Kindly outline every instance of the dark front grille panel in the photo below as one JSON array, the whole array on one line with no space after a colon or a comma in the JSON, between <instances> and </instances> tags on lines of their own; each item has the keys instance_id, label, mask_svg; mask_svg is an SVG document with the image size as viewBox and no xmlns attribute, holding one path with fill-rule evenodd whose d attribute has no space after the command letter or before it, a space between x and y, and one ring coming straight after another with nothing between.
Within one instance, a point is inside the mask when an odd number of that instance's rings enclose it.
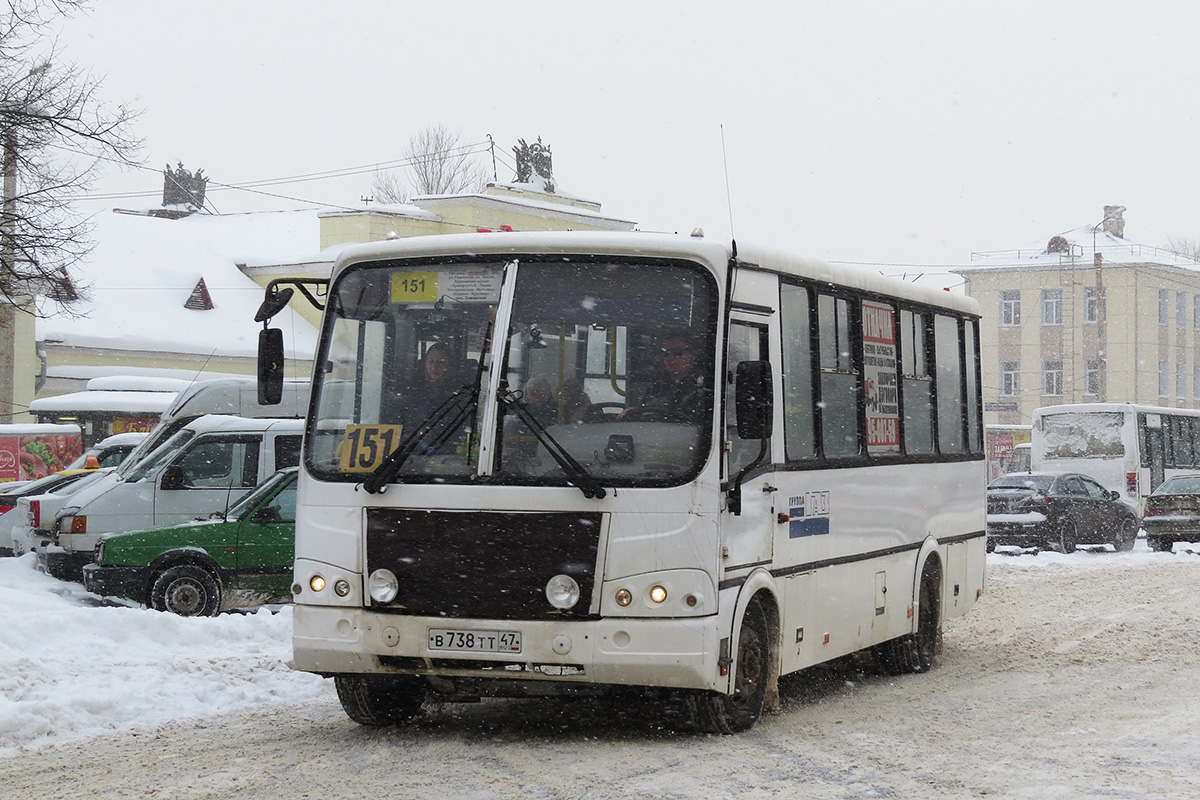
<instances>
[{"instance_id":1,"label":"dark front grille panel","mask_svg":"<svg viewBox=\"0 0 1200 800\"><path fill-rule=\"evenodd\" d=\"M384 567L395 573L400 583L397 600L381 609L415 615L454 618L543 619L567 616L586 617L594 586L602 514L562 512L454 512L393 509L369 509L367 513L367 572ZM550 607L544 592L547 581L556 574L569 574L580 585L581 601L568 613Z\"/></svg>"}]
</instances>

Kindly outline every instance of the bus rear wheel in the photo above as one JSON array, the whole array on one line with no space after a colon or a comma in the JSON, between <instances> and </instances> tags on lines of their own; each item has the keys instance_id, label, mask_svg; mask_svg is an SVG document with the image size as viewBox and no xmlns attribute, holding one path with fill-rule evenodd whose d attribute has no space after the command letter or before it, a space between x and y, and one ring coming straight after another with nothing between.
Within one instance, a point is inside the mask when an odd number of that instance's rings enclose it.
<instances>
[{"instance_id":1,"label":"bus rear wheel","mask_svg":"<svg viewBox=\"0 0 1200 800\"><path fill-rule=\"evenodd\" d=\"M772 649L767 615L760 601L756 599L751 601L744 614L738 639L736 670L734 674L733 693L729 695L711 692L700 693L689 697L692 722L698 730L709 733L732 734L749 730L761 716L771 671L770 654Z\"/></svg>"},{"instance_id":2,"label":"bus rear wheel","mask_svg":"<svg viewBox=\"0 0 1200 800\"><path fill-rule=\"evenodd\" d=\"M884 671L892 675L926 672L932 668L941 643L941 574L939 565L931 558L923 568L918 591L917 628L915 632L883 643L872 648L873 656Z\"/></svg>"},{"instance_id":3,"label":"bus rear wheel","mask_svg":"<svg viewBox=\"0 0 1200 800\"><path fill-rule=\"evenodd\" d=\"M408 723L419 713L427 692L426 682L421 678L412 676L385 677L358 675L340 675L333 678L338 698L346 714L355 722L362 725L385 726L398 726Z\"/></svg>"}]
</instances>

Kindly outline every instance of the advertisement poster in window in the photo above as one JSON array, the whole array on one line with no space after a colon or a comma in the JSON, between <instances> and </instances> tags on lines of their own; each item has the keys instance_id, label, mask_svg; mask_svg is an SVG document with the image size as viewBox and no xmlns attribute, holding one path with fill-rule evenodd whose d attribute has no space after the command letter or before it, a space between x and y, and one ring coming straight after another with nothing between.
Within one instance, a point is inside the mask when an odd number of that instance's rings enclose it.
<instances>
[{"instance_id":1,"label":"advertisement poster in window","mask_svg":"<svg viewBox=\"0 0 1200 800\"><path fill-rule=\"evenodd\" d=\"M864 390L866 397L866 421L867 449L870 454L899 453L897 355L894 319L894 310L891 306L864 301L862 306Z\"/></svg>"}]
</instances>

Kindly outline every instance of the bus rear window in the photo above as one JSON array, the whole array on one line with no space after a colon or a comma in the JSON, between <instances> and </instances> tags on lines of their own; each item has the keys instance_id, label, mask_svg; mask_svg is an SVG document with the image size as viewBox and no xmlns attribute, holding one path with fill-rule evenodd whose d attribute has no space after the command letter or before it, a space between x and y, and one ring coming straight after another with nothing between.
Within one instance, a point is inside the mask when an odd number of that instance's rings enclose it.
<instances>
[{"instance_id":1,"label":"bus rear window","mask_svg":"<svg viewBox=\"0 0 1200 800\"><path fill-rule=\"evenodd\" d=\"M1041 426L1044 445L1043 457L1048 460L1070 458L1111 458L1125 456L1121 435L1124 415L1117 413L1061 413L1041 417Z\"/></svg>"}]
</instances>

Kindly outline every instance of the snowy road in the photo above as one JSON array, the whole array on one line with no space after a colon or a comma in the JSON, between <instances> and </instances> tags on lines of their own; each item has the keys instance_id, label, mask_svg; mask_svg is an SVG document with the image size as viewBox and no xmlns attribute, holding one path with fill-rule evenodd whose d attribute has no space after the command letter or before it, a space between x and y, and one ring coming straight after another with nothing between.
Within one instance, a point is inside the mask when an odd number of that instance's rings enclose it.
<instances>
[{"instance_id":1,"label":"snowy road","mask_svg":"<svg viewBox=\"0 0 1200 800\"><path fill-rule=\"evenodd\" d=\"M0 762L0 796L7 798L373 798L877 798L1190 798L1200 796L1200 554L1149 554L1141 541L1133 554L1094 553L988 556L988 592L969 617L948 623L940 665L930 674L896 678L874 674L868 664L810 671L782 686L783 709L740 737L710 737L664 731L655 705L624 709L600 703L497 701L435 708L406 730L376 730L355 726L344 717L329 685L296 684L297 703L278 696L290 690L278 685L266 702L250 694L246 712L196 720L192 714L159 728L117 732L8 752Z\"/></svg>"}]
</instances>

